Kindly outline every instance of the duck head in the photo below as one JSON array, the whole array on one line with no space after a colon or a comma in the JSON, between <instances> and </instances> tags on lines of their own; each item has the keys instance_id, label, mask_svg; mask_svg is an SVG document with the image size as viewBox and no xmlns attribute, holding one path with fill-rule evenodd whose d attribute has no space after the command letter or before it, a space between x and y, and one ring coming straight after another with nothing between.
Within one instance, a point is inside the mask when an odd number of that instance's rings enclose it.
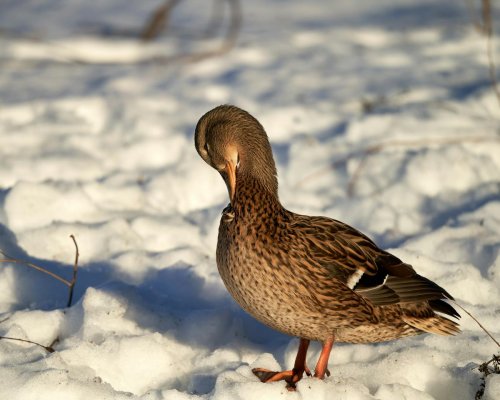
<instances>
[{"instance_id":1,"label":"duck head","mask_svg":"<svg viewBox=\"0 0 500 400\"><path fill-rule=\"evenodd\" d=\"M255 118L245 111L234 106L228 105L222 105L211 110L201 117L197 124L195 132L195 147L201 158L220 173L226 184L231 202L233 207L238 187L245 179L256 179L262 188L277 196L277 185L276 169L270 144L267 135L262 126Z\"/></svg>"}]
</instances>

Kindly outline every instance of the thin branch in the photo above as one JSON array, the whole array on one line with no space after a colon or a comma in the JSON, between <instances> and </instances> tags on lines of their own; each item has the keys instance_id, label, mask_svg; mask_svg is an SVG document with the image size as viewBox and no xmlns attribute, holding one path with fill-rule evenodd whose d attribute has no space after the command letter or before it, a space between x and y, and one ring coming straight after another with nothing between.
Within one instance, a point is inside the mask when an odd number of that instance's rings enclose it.
<instances>
[{"instance_id":1,"label":"thin branch","mask_svg":"<svg viewBox=\"0 0 500 400\"><path fill-rule=\"evenodd\" d=\"M500 92L496 75L496 68L493 49L493 41L494 33L491 12L491 4L490 0L482 0L482 11L483 25L482 23L483 30L487 38L487 52L489 72L491 83L499 104L500 106Z\"/></svg>"},{"instance_id":2,"label":"thin branch","mask_svg":"<svg viewBox=\"0 0 500 400\"><path fill-rule=\"evenodd\" d=\"M141 39L145 41L150 41L158 37L161 32L165 30L168 24L169 19L172 9L182 0L168 0L162 5L156 9L144 28L140 36Z\"/></svg>"},{"instance_id":3,"label":"thin branch","mask_svg":"<svg viewBox=\"0 0 500 400\"><path fill-rule=\"evenodd\" d=\"M489 332L473 315L462 306L455 301L453 303L470 316L479 326L496 344L499 348L500 346L500 344Z\"/></svg>"},{"instance_id":4,"label":"thin branch","mask_svg":"<svg viewBox=\"0 0 500 400\"><path fill-rule=\"evenodd\" d=\"M215 0L211 3L213 4L211 12L211 16L206 28L204 31L204 35L209 37L214 35L220 23L223 18L224 4L225 0Z\"/></svg>"},{"instance_id":5,"label":"thin branch","mask_svg":"<svg viewBox=\"0 0 500 400\"><path fill-rule=\"evenodd\" d=\"M6 253L0 249L0 253L4 255L7 258L1 259L0 258L0 263L5 263L22 264L46 274L58 280L69 287L71 284L71 282L52 272L44 268L32 263L25 261L16 259L10 256Z\"/></svg>"},{"instance_id":6,"label":"thin branch","mask_svg":"<svg viewBox=\"0 0 500 400\"><path fill-rule=\"evenodd\" d=\"M220 46L216 48L191 54L180 54L172 56L160 57L154 57L142 63L169 63L173 62L192 63L200 61L209 58L222 55L230 51L235 46L241 28L242 18L240 0L226 0L229 5L230 13L230 21L226 33Z\"/></svg>"},{"instance_id":7,"label":"thin branch","mask_svg":"<svg viewBox=\"0 0 500 400\"><path fill-rule=\"evenodd\" d=\"M17 338L2 336L0 336L0 340L7 339L5 340L10 340L23 342L33 344L41 347L45 349L47 352L52 353L55 351L51 346L45 346L43 345L29 340Z\"/></svg>"},{"instance_id":8,"label":"thin branch","mask_svg":"<svg viewBox=\"0 0 500 400\"><path fill-rule=\"evenodd\" d=\"M73 267L73 276L69 286L69 296L68 300L67 307L70 307L72 303L74 287L76 283L78 270L79 250L78 245L74 236L75 235L70 235L71 240L72 239L75 246L75 259Z\"/></svg>"},{"instance_id":9,"label":"thin branch","mask_svg":"<svg viewBox=\"0 0 500 400\"><path fill-rule=\"evenodd\" d=\"M500 356L494 355L493 355L491 359L486 362L485 362L478 367L481 370L486 370L490 373L500 373L500 368L499 370L500 364ZM493 364L493 367L494 371L492 372L489 368L489 364Z\"/></svg>"},{"instance_id":10,"label":"thin branch","mask_svg":"<svg viewBox=\"0 0 500 400\"><path fill-rule=\"evenodd\" d=\"M7 259L0 260L0 262L8 262L18 264L23 264L33 268L39 271L47 274L63 283L69 287L69 293L67 307L70 307L72 303L74 289L77 279L79 256L79 250L77 242L74 235L70 235L75 247L75 258L73 266L73 273L71 281L68 281L60 276L34 264L16 259L7 255L4 251L0 251ZM2 336L0 336L0 340L3 339L18 341L33 344L41 347L50 353L54 352L53 346L60 340L57 337L48 347L35 342L25 339ZM8 317L0 321L2 323L10 317Z\"/></svg>"},{"instance_id":11,"label":"thin branch","mask_svg":"<svg viewBox=\"0 0 500 400\"><path fill-rule=\"evenodd\" d=\"M59 336L57 337L56 337L48 347L53 349L54 346L60 342Z\"/></svg>"},{"instance_id":12,"label":"thin branch","mask_svg":"<svg viewBox=\"0 0 500 400\"><path fill-rule=\"evenodd\" d=\"M478 21L476 17L476 13L475 0L465 0L465 3L468 9L468 13L469 15L470 21L474 27L477 31L477 32L482 33L483 31L482 21Z\"/></svg>"},{"instance_id":13,"label":"thin branch","mask_svg":"<svg viewBox=\"0 0 500 400\"><path fill-rule=\"evenodd\" d=\"M73 273L71 281L69 281L54 273L44 268L32 263L25 261L17 259L8 255L8 254L1 250L0 251L6 258L0 259L0 263L5 263L22 264L37 270L50 276L68 286L69 290L68 298L67 307L71 306L73 298L74 287L76 283L77 279L78 270L79 254L79 248L74 235L69 235L75 246L75 258L73 266Z\"/></svg>"},{"instance_id":14,"label":"thin branch","mask_svg":"<svg viewBox=\"0 0 500 400\"><path fill-rule=\"evenodd\" d=\"M60 45L58 47L63 50L58 59L51 59L50 61L55 64L74 64L83 66L90 65L98 65L104 67L110 67L126 65L142 66L162 64L179 63L194 63L206 59L222 55L228 52L236 45L242 22L242 16L240 0L224 0L228 3L230 12L230 20L226 32L222 38L220 45L212 49L191 53L183 53L171 55L160 55L129 62L102 62L85 60L84 58L70 54L71 49L67 49ZM170 0L165 5L158 9L144 29L141 35L145 37L154 36L157 29L161 30L162 24L162 18L168 18L173 7L181 1L179 0ZM38 62L31 60L25 60L24 63L34 62ZM164 26L168 23L165 20ZM149 28L152 32L147 32ZM158 19L157 22L152 20Z\"/></svg>"},{"instance_id":15,"label":"thin branch","mask_svg":"<svg viewBox=\"0 0 500 400\"><path fill-rule=\"evenodd\" d=\"M486 378L491 374L500 374L500 356L495 355L494 354L490 360L479 365L477 368L482 374L481 379L481 383L479 388L475 395L475 400L480 400L483 398L486 387ZM490 368L489 364L493 364L491 368Z\"/></svg>"}]
</instances>

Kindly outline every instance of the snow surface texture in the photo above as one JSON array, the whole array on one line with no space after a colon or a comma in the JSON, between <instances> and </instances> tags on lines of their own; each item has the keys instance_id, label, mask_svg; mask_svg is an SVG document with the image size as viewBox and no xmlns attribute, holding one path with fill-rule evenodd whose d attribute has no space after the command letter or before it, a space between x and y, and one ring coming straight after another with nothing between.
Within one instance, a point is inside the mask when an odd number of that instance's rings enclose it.
<instances>
[{"instance_id":1,"label":"snow surface texture","mask_svg":"<svg viewBox=\"0 0 500 400\"><path fill-rule=\"evenodd\" d=\"M498 349L466 315L462 320L463 334L452 338L427 335L376 345L335 345L329 366L333 376L321 381L305 377L294 394L286 391L284 382L263 385L251 374L251 367L291 368L298 341L264 327L240 310L223 287L214 262L219 215L228 198L222 179L198 157L193 144L193 130L199 116L220 103L233 103L253 113L268 130L277 161L282 203L296 212L334 217L356 226L445 288L500 338L500 145L498 141L500 109L488 81L485 42L472 25L466 2L428 1L325 2L321 1L253 1L244 3L242 29L237 47L229 54L194 64L133 65L155 53L173 54L197 46L213 46L217 39L200 41L195 37L203 34L212 6L208 2L185 0L175 11L170 32L153 45L138 44L135 38L157 1L27 0L1 3L0 142L0 247L13 256L26 259L69 277L75 252L69 234L76 235L81 255L75 305L65 310L67 290L60 282L20 265L0 264L0 335L24 338L47 345L59 338L51 355L36 345L0 340L0 399L18 400L136 399L159 400L306 399L463 400L473 398L481 382L477 367ZM488 376L484 400L500 399L500 375ZM359 169L364 149L384 143L392 143L369 155ZM316 343L309 353L308 364L313 366L320 350Z\"/></svg>"}]
</instances>

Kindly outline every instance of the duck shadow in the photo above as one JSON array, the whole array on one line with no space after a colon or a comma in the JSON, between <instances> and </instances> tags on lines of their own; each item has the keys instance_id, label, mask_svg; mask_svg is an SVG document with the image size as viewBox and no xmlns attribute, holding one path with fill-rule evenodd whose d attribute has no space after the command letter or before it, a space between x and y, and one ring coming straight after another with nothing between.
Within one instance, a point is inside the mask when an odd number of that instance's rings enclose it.
<instances>
[{"instance_id":1,"label":"duck shadow","mask_svg":"<svg viewBox=\"0 0 500 400\"><path fill-rule=\"evenodd\" d=\"M144 320L140 307L137 312L128 314L128 318L144 328L159 332L163 328L179 343L189 347L208 357L216 352L239 354L245 351L255 354L271 353L281 365L285 367L285 356L291 337L271 329L249 315L234 301L221 284L217 285L209 284L206 280L195 273L192 266L182 263L171 266L151 273L139 288L145 307L149 304L154 304L156 315L161 315L160 320ZM199 394L208 394L214 390L218 376L225 371L233 371L249 362L239 358L235 360L227 360L204 366L195 366L191 371L179 377L174 389ZM174 324L162 325L167 320L173 320Z\"/></svg>"},{"instance_id":2,"label":"duck shadow","mask_svg":"<svg viewBox=\"0 0 500 400\"><path fill-rule=\"evenodd\" d=\"M88 288L92 287L107 291L117 296L125 295L137 303L126 316L145 329L161 332L173 326L162 319L173 317L179 329L174 329L173 333L177 340L191 346L197 346L201 343L211 351L220 346L235 349L239 346L239 340L243 338L247 345L256 346L263 351L269 351L278 344L286 344L290 338L267 327L251 317L236 304L219 281L211 284L204 278L198 275L193 265L181 262L159 269L150 269L140 284L132 285L121 280L115 266L109 262L94 262L80 266L74 291L73 306L75 307ZM5 313L23 309L51 310L66 308L68 299L68 288L62 283L50 276L26 266L24 262L32 263L69 280L71 279L73 265L43 259L31 256L18 244L15 234L6 225L0 224L0 249L10 257L23 261L23 263L11 264L12 297L9 309L0 310ZM203 328L198 325L197 318L211 325L221 324L212 328L212 341L203 340ZM140 310L149 310L159 318L144 318ZM201 333L194 335L188 333L193 331ZM210 316L215 320L210 322Z\"/></svg>"},{"instance_id":3,"label":"duck shadow","mask_svg":"<svg viewBox=\"0 0 500 400\"><path fill-rule=\"evenodd\" d=\"M289 341L290 337L269 328L249 315L233 300L220 281L210 282L196 273L194 266L181 262L171 266L150 272L142 284L138 286L138 290L144 300L149 304L157 304L163 311L176 318L180 328L174 333L177 339L187 344L195 346L201 343L212 351L222 345L227 348L236 349L241 340L268 352L278 344L284 344ZM203 331L200 323L210 325L210 332ZM210 336L211 340L202 339L204 334Z\"/></svg>"}]
</instances>

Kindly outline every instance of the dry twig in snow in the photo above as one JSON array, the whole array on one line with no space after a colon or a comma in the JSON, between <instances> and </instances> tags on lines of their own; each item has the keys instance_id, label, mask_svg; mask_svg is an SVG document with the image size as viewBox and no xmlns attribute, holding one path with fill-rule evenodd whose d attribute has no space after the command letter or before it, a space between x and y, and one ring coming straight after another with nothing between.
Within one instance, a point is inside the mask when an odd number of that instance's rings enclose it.
<instances>
[{"instance_id":1,"label":"dry twig in snow","mask_svg":"<svg viewBox=\"0 0 500 400\"><path fill-rule=\"evenodd\" d=\"M51 346L45 346L39 343L25 339L16 338L3 336L0 336L0 340L10 340L23 342L33 344L41 347L45 349L47 352L52 353L55 351Z\"/></svg>"},{"instance_id":2,"label":"dry twig in snow","mask_svg":"<svg viewBox=\"0 0 500 400\"><path fill-rule=\"evenodd\" d=\"M221 55L228 52L235 46L241 26L242 18L240 0L226 0L230 11L230 21L226 33L220 46L216 48L196 53L192 53L180 54L172 56L165 56L153 57L145 62L159 63L182 62L187 63L196 62L208 58ZM141 39L149 41L157 37L168 25L169 18L174 7L179 4L182 0L167 0L164 4L157 8L141 33Z\"/></svg>"},{"instance_id":3,"label":"dry twig in snow","mask_svg":"<svg viewBox=\"0 0 500 400\"><path fill-rule=\"evenodd\" d=\"M483 31L487 38L487 50L489 73L492 86L497 98L498 102L500 106L500 92L496 75L496 66L494 57L493 46L493 41L494 33L491 12L491 4L490 0L482 0L482 5Z\"/></svg>"},{"instance_id":4,"label":"dry twig in snow","mask_svg":"<svg viewBox=\"0 0 500 400\"><path fill-rule=\"evenodd\" d=\"M31 262L20 260L10 256L6 253L0 249L0 253L4 255L6 258L0 259L0 263L22 264L41 272L46 274L68 286L69 290L68 298L67 307L70 307L72 303L74 287L76 283L77 277L78 268L79 252L78 246L74 235L70 235L70 237L73 241L75 246L75 260L73 266L73 275L70 281L64 278L59 275L52 272Z\"/></svg>"}]
</instances>

